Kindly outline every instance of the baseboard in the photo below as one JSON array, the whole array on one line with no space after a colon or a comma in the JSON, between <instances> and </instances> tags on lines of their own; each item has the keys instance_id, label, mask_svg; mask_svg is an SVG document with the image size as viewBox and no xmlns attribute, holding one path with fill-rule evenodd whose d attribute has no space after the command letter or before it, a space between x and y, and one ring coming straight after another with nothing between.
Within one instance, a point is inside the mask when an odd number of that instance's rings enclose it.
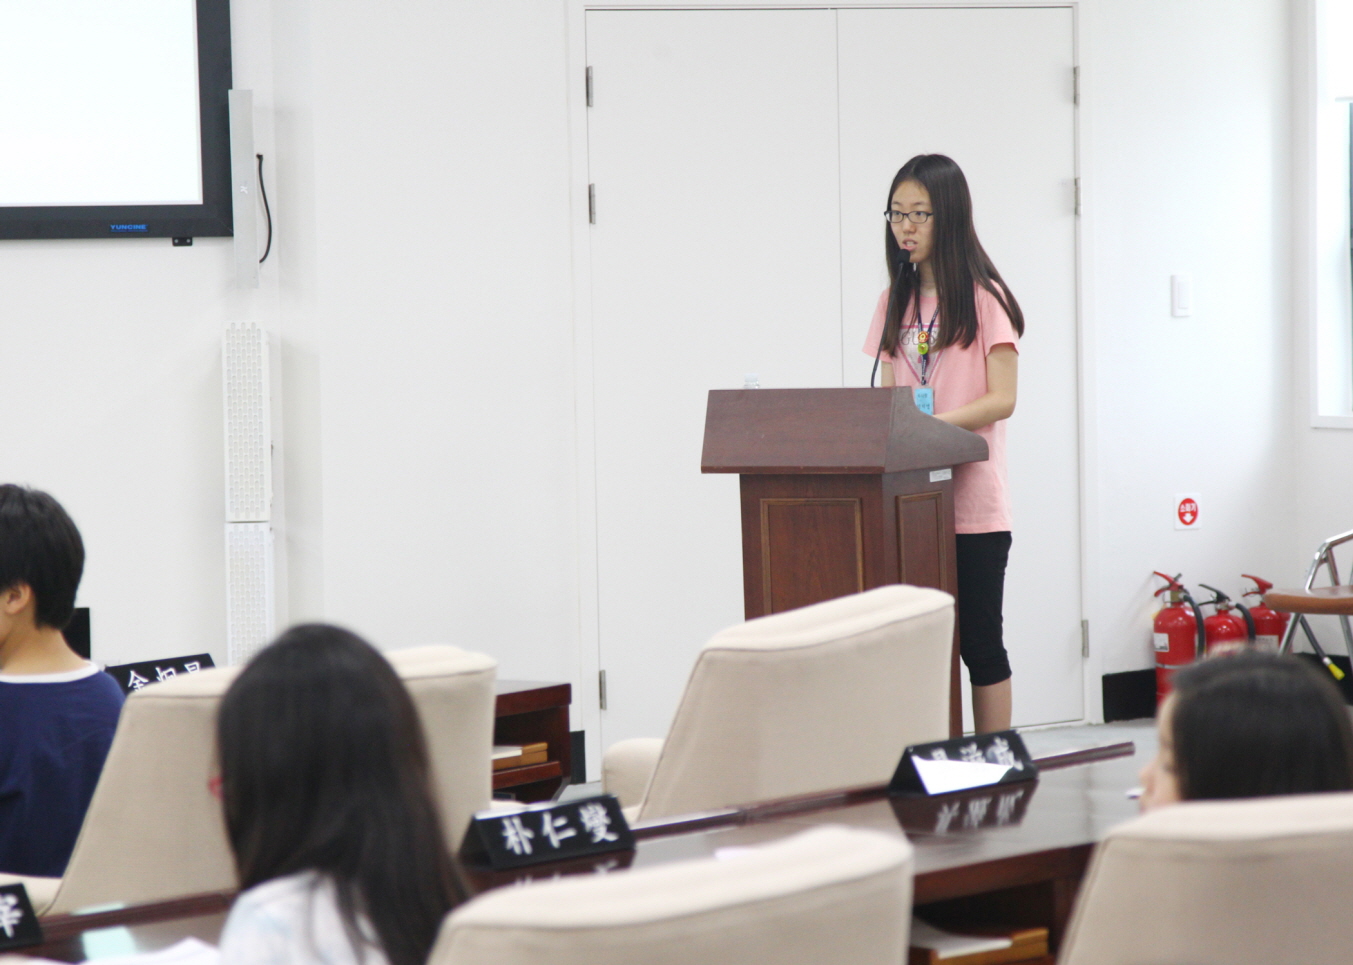
<instances>
[{"instance_id":1,"label":"baseboard","mask_svg":"<svg viewBox=\"0 0 1353 965\"><path fill-rule=\"evenodd\" d=\"M587 783L586 776L587 772L585 756L585 731L570 731L571 745L571 767L570 784L575 785Z\"/></svg>"},{"instance_id":2,"label":"baseboard","mask_svg":"<svg viewBox=\"0 0 1353 965\"><path fill-rule=\"evenodd\" d=\"M1102 691L1104 718L1106 723L1110 722L1154 717L1156 708L1156 677L1154 669L1147 669L1106 674L1102 678Z\"/></svg>"},{"instance_id":3,"label":"baseboard","mask_svg":"<svg viewBox=\"0 0 1353 965\"><path fill-rule=\"evenodd\" d=\"M1102 677L1104 721L1109 722L1154 717L1156 706L1156 682L1154 668L1108 674ZM1347 704L1353 705L1353 668L1348 657L1331 655L1330 660L1344 673L1344 678L1336 682ZM1324 673L1328 673L1314 654L1300 653L1296 656L1308 661Z\"/></svg>"},{"instance_id":4,"label":"baseboard","mask_svg":"<svg viewBox=\"0 0 1353 965\"><path fill-rule=\"evenodd\" d=\"M1350 660L1347 656L1339 656L1331 655L1330 660L1344 673L1344 679L1335 682L1342 692L1346 704L1353 704L1353 669L1351 669ZM1330 679L1335 679L1329 673L1316 655L1308 653L1298 653L1297 656L1307 660Z\"/></svg>"}]
</instances>

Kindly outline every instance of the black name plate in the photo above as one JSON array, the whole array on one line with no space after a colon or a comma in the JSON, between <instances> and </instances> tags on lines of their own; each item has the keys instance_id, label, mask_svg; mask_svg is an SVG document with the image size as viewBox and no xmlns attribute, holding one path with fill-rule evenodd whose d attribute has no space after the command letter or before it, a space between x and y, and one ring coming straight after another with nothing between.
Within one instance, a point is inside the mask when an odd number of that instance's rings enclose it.
<instances>
[{"instance_id":1,"label":"black name plate","mask_svg":"<svg viewBox=\"0 0 1353 965\"><path fill-rule=\"evenodd\" d=\"M147 661L104 668L106 672L113 676L126 695L153 683L159 682L184 673L193 673L203 669L214 667L214 662L209 654L200 654L153 661Z\"/></svg>"},{"instance_id":2,"label":"black name plate","mask_svg":"<svg viewBox=\"0 0 1353 965\"><path fill-rule=\"evenodd\" d=\"M22 884L0 886L0 951L42 944L43 935L25 888Z\"/></svg>"},{"instance_id":3,"label":"black name plate","mask_svg":"<svg viewBox=\"0 0 1353 965\"><path fill-rule=\"evenodd\" d=\"M1019 734L1014 729L969 737L909 746L905 750L889 786L889 794L920 794L933 796L995 785L1036 780L1037 769Z\"/></svg>"},{"instance_id":4,"label":"black name plate","mask_svg":"<svg viewBox=\"0 0 1353 965\"><path fill-rule=\"evenodd\" d=\"M460 855L468 862L502 870L635 848L635 840L614 795L601 795L596 797L565 802L540 804L509 812L483 811L474 813Z\"/></svg>"}]
</instances>

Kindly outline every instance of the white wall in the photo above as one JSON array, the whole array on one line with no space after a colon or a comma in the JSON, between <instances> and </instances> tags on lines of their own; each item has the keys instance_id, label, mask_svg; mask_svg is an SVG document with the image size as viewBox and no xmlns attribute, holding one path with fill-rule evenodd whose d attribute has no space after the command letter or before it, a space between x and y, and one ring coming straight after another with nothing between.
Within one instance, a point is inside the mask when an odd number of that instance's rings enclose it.
<instances>
[{"instance_id":1,"label":"white wall","mask_svg":"<svg viewBox=\"0 0 1353 965\"><path fill-rule=\"evenodd\" d=\"M572 359L564 21L562 7L534 2L368 4L348 1L312 5L315 184L316 322L321 361L323 494L324 532L324 612L391 646L443 640L492 653L505 676L567 679L576 632L574 524Z\"/></svg>"},{"instance_id":2,"label":"white wall","mask_svg":"<svg viewBox=\"0 0 1353 965\"><path fill-rule=\"evenodd\" d=\"M203 240L189 248L172 248L168 239L0 241L0 408L5 428L0 447L0 479L46 488L61 500L82 530L88 561L78 603L91 607L98 659L110 663L208 650L222 658L224 609L223 488L219 332L234 303L226 288L233 268L228 240Z\"/></svg>"},{"instance_id":3,"label":"white wall","mask_svg":"<svg viewBox=\"0 0 1353 965\"><path fill-rule=\"evenodd\" d=\"M1349 417L1351 384L1349 247L1348 106L1334 98L1353 94L1353 68L1344 51L1353 28L1353 5L1346 0L1299 0L1293 5L1296 42L1303 54L1294 73L1298 138L1293 257L1297 324L1294 329L1296 387L1292 429L1297 451L1296 537L1302 565L1290 582L1295 586L1316 546L1327 537L1353 528L1353 435L1353 417ZM1311 618L1327 651L1343 655L1346 646L1333 618ZM1349 579L1352 546L1338 551L1342 579Z\"/></svg>"},{"instance_id":4,"label":"white wall","mask_svg":"<svg viewBox=\"0 0 1353 965\"><path fill-rule=\"evenodd\" d=\"M267 153L278 238L259 293L232 293L229 242L201 240L189 250L150 240L0 243L0 373L11 435L0 449L0 476L47 487L70 506L92 553L81 602L93 607L97 657L112 661L223 647L218 328L226 319L252 317L271 325L280 345L279 504L291 617L341 619L388 647L443 639L498 656L505 676L572 678L577 665L578 595L571 293L570 200L565 4L556 0L360 3L350 0L236 0L236 85L256 90L259 150ZM1287 575L1303 566L1295 504L1289 269L1280 253L1289 238L1288 26L1285 0L1085 0L1080 7L1082 90L1084 417L1092 701L1102 673L1149 666L1149 571L1161 567L1236 590L1241 570ZM1181 535L1169 527L1173 493L1203 493L1206 528ZM1169 318L1169 275L1194 274L1195 317Z\"/></svg>"},{"instance_id":5,"label":"white wall","mask_svg":"<svg viewBox=\"0 0 1353 965\"><path fill-rule=\"evenodd\" d=\"M1086 86L1083 119L1085 317L1088 354L1089 511L1091 666L1103 673L1149 667L1150 570L1181 571L1190 585L1202 580L1236 594L1244 571L1289 581L1300 554L1292 537L1296 488L1290 427L1293 408L1290 264L1290 98L1287 5L1277 0L1139 0L1086 5L1081 60ZM1173 496L1187 491L1203 494L1200 532L1173 531ZM1169 279L1174 273L1192 273L1195 305L1192 319L1170 316Z\"/></svg>"}]
</instances>

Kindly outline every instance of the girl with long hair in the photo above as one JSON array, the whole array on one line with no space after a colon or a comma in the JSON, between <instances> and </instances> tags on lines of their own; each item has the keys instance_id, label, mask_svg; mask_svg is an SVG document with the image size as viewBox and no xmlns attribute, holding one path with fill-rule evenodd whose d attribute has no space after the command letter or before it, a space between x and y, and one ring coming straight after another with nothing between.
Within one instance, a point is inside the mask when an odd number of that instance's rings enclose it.
<instances>
[{"instance_id":1,"label":"girl with long hair","mask_svg":"<svg viewBox=\"0 0 1353 965\"><path fill-rule=\"evenodd\" d=\"M1207 659L1178 671L1172 679L1173 690L1157 713L1158 752L1141 773L1144 811L1186 800L1212 800L1353 790L1353 729L1342 695L1327 676L1297 657L1250 651Z\"/></svg>"},{"instance_id":2,"label":"girl with long hair","mask_svg":"<svg viewBox=\"0 0 1353 965\"><path fill-rule=\"evenodd\" d=\"M881 367L883 386L911 386L917 406L940 419L983 436L989 447L988 460L954 467L958 623L961 654L971 681L975 728L978 733L1008 729L1011 719L1011 669L1003 641L1002 616L1004 578L1011 541L1011 514L1006 482L1005 420L1015 411L1019 339L1025 330L1021 308L980 244L973 225L971 196L963 172L953 160L943 155L916 155L896 173L889 190L884 247L890 283L880 297L864 350Z\"/></svg>"},{"instance_id":3,"label":"girl with long hair","mask_svg":"<svg viewBox=\"0 0 1353 965\"><path fill-rule=\"evenodd\" d=\"M325 624L295 626L258 654L239 675L221 701L217 733L225 821L242 891L228 917L220 942L224 965L287 963L419 965L426 960L443 917L465 897L448 853L434 799L424 738L412 699L389 663L369 644L351 632Z\"/></svg>"}]
</instances>

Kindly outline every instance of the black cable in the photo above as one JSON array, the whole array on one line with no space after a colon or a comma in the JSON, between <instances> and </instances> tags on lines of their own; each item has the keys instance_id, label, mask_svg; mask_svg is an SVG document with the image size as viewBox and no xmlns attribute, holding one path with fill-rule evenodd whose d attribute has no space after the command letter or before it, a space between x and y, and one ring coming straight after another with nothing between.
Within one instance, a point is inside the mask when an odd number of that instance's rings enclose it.
<instances>
[{"instance_id":1,"label":"black cable","mask_svg":"<svg viewBox=\"0 0 1353 965\"><path fill-rule=\"evenodd\" d=\"M265 213L267 221L267 242L264 253L259 260L260 265L266 260L270 252L273 234L273 229L270 211L263 174L263 161L265 157L261 154L257 154L259 187L265 209Z\"/></svg>"}]
</instances>

